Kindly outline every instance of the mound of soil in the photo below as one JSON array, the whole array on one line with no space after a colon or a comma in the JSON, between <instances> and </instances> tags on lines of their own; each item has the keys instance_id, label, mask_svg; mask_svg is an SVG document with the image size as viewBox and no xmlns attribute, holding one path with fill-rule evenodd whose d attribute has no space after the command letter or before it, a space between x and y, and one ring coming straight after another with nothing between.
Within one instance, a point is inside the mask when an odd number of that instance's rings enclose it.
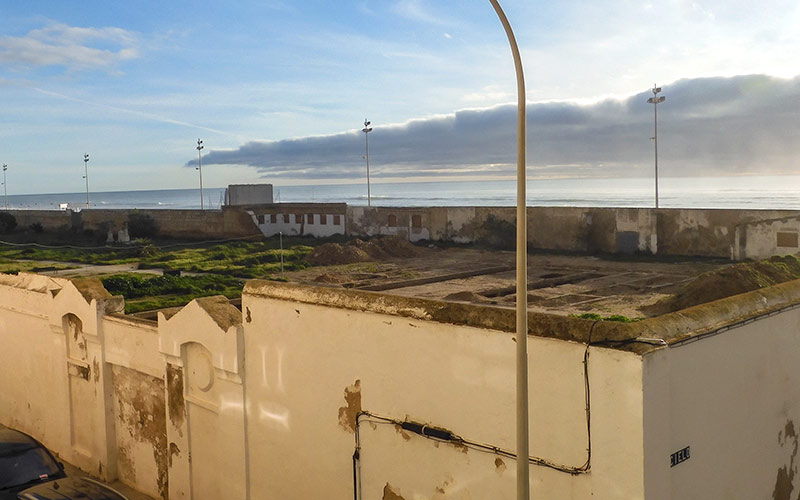
<instances>
[{"instance_id":1,"label":"mound of soil","mask_svg":"<svg viewBox=\"0 0 800 500\"><path fill-rule=\"evenodd\" d=\"M347 264L372 260L368 254L363 250L355 246L349 245L341 245L337 243L326 243L316 248L306 259L311 265L322 266Z\"/></svg>"},{"instance_id":2,"label":"mound of soil","mask_svg":"<svg viewBox=\"0 0 800 500\"><path fill-rule=\"evenodd\" d=\"M344 282L349 281L347 276L329 273L323 273L314 278L314 282L324 283L339 284Z\"/></svg>"},{"instance_id":3,"label":"mound of soil","mask_svg":"<svg viewBox=\"0 0 800 500\"><path fill-rule=\"evenodd\" d=\"M313 265L320 266L348 264L373 260L382 260L394 257L411 257L419 255L419 250L412 244L404 239L391 236L364 241L358 238L343 245L336 243L327 243L318 247L305 259Z\"/></svg>"},{"instance_id":4,"label":"mound of soil","mask_svg":"<svg viewBox=\"0 0 800 500\"><path fill-rule=\"evenodd\" d=\"M382 260L388 258L389 256L382 248L373 241L366 242L360 239L356 239L349 242L347 244L360 249L367 253L373 260Z\"/></svg>"},{"instance_id":5,"label":"mound of soil","mask_svg":"<svg viewBox=\"0 0 800 500\"><path fill-rule=\"evenodd\" d=\"M413 257L420 254L420 250L408 241L404 239L394 236L387 236L376 240L372 240L381 250L390 256L395 257Z\"/></svg>"},{"instance_id":6,"label":"mound of soil","mask_svg":"<svg viewBox=\"0 0 800 500\"><path fill-rule=\"evenodd\" d=\"M737 263L731 266L701 274L674 296L642 309L646 314L662 314L679 310L766 287L800 278L800 260L794 256L775 256L762 261Z\"/></svg>"}]
</instances>

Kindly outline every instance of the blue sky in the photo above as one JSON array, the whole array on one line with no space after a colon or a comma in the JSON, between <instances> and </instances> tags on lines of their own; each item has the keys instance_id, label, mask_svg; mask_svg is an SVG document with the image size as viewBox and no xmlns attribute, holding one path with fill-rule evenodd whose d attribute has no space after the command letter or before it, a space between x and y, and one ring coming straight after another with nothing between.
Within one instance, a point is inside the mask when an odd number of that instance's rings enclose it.
<instances>
[{"instance_id":1,"label":"blue sky","mask_svg":"<svg viewBox=\"0 0 800 500\"><path fill-rule=\"evenodd\" d=\"M83 191L83 153L89 153L91 190L190 188L197 185L195 141L201 137L205 142L203 172L206 187L249 182L300 184L362 181L363 134L358 131L366 116L376 127L370 136L372 181L505 177L513 166L515 81L508 43L488 0L153 2L0 0L0 162L9 164L8 194ZM660 109L660 162L666 175L737 173L790 173L800 166L800 79L800 5L795 1L542 2L537 0L503 0L503 5L515 30L525 65L529 107L529 174L535 176L650 175L652 108L644 102L654 81L663 86L667 100Z\"/></svg>"}]
</instances>

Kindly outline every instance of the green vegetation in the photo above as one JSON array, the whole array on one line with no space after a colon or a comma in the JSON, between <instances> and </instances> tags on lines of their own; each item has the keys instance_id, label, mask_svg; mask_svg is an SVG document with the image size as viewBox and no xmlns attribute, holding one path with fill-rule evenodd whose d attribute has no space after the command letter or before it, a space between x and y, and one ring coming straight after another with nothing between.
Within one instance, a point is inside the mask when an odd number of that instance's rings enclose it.
<instances>
[{"instance_id":1,"label":"green vegetation","mask_svg":"<svg viewBox=\"0 0 800 500\"><path fill-rule=\"evenodd\" d=\"M234 277L215 274L209 274L197 276L176 276L168 275L149 277L136 274L119 274L106 277L101 279L104 286L111 294L124 296L126 300L126 313L132 313L142 311L183 305L195 298L213 295L223 295L229 298L240 298L244 281Z\"/></svg>"},{"instance_id":2,"label":"green vegetation","mask_svg":"<svg viewBox=\"0 0 800 500\"><path fill-rule=\"evenodd\" d=\"M128 230L131 238L138 238L142 237L149 238L155 236L158 232L157 224L152 216L135 211L133 211L128 214Z\"/></svg>"},{"instance_id":3,"label":"green vegetation","mask_svg":"<svg viewBox=\"0 0 800 500\"><path fill-rule=\"evenodd\" d=\"M477 243L495 248L506 250L513 250L516 246L516 218L512 221L508 221L491 214L489 214L481 226L480 231L480 236Z\"/></svg>"},{"instance_id":4,"label":"green vegetation","mask_svg":"<svg viewBox=\"0 0 800 500\"><path fill-rule=\"evenodd\" d=\"M15 217L11 213L7 212L0 212L0 233L4 234L12 232L17 226L17 222Z\"/></svg>"},{"instance_id":5,"label":"green vegetation","mask_svg":"<svg viewBox=\"0 0 800 500\"><path fill-rule=\"evenodd\" d=\"M571 314L568 316L584 319L599 321L610 321L615 322L630 323L639 321L643 318L630 318L626 316L617 314L605 317L603 317L599 314L595 313L583 313L581 314Z\"/></svg>"},{"instance_id":6,"label":"green vegetation","mask_svg":"<svg viewBox=\"0 0 800 500\"><path fill-rule=\"evenodd\" d=\"M44 248L36 246L2 246L0 250L0 258L20 260L71 262L87 264L116 264L136 262L140 260L138 256L142 248L137 246L131 247L85 248L76 247L64 248Z\"/></svg>"},{"instance_id":7,"label":"green vegetation","mask_svg":"<svg viewBox=\"0 0 800 500\"><path fill-rule=\"evenodd\" d=\"M140 259L139 267L143 269L152 268L231 275L243 278L264 278L280 272L281 266L281 250L275 247L275 241L263 242L249 242L239 241L216 245L206 248L187 248L170 251L156 249ZM294 245L283 250L284 270L289 271L304 269L309 265L304 259L312 251L312 247L305 245Z\"/></svg>"}]
</instances>

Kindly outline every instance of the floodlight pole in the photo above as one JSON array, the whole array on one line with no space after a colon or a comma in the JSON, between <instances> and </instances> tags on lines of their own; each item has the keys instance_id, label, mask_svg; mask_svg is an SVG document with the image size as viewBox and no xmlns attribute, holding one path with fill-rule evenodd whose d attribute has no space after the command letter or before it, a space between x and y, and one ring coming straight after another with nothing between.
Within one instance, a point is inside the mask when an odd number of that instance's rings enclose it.
<instances>
[{"instance_id":1,"label":"floodlight pole","mask_svg":"<svg viewBox=\"0 0 800 500\"><path fill-rule=\"evenodd\" d=\"M198 138L197 141L197 145L196 149L198 150L198 165L197 169L199 172L200 188L201 210L204 210L203 190L202 170L201 159L201 151L203 148L203 141Z\"/></svg>"},{"instance_id":2,"label":"floodlight pole","mask_svg":"<svg viewBox=\"0 0 800 500\"><path fill-rule=\"evenodd\" d=\"M90 208L89 190L88 169L88 165L89 157L88 153L85 153L84 156L85 169L85 173L84 177L86 185L86 209Z\"/></svg>"},{"instance_id":3,"label":"floodlight pole","mask_svg":"<svg viewBox=\"0 0 800 500\"><path fill-rule=\"evenodd\" d=\"M652 103L654 106L654 136L650 138L654 141L654 153L655 175L655 208L659 209L658 178L658 156L657 113L657 104L665 101L665 97L656 95L663 90L655 84L652 90L653 96L647 100L648 103Z\"/></svg>"},{"instance_id":4,"label":"floodlight pole","mask_svg":"<svg viewBox=\"0 0 800 500\"><path fill-rule=\"evenodd\" d=\"M368 206L371 206L370 180L369 159L368 134L373 130L370 120L364 119L364 127L361 131L365 133L365 142L366 152L365 156L366 162L366 174L367 178L368 198Z\"/></svg>"},{"instance_id":5,"label":"floodlight pole","mask_svg":"<svg viewBox=\"0 0 800 500\"><path fill-rule=\"evenodd\" d=\"M517 500L526 500L530 498L528 378L528 361L527 338L528 331L527 310L527 228L526 205L526 101L524 75L521 58L513 31L505 14L497 0L490 0L504 28L510 45L515 66L517 85L517 202L516 261L516 406Z\"/></svg>"},{"instance_id":6,"label":"floodlight pole","mask_svg":"<svg viewBox=\"0 0 800 500\"><path fill-rule=\"evenodd\" d=\"M3 181L4 191L5 205L5 209L8 210L8 206L7 187L7 181L6 174L8 167L5 163L2 167L3 172L3 176L4 180Z\"/></svg>"}]
</instances>

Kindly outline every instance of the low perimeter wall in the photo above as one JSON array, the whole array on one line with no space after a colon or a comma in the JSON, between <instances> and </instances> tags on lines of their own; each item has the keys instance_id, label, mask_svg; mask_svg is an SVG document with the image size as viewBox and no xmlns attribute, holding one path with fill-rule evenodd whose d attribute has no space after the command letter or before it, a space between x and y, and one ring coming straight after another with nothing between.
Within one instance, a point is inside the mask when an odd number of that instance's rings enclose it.
<instances>
[{"instance_id":1,"label":"low perimeter wall","mask_svg":"<svg viewBox=\"0 0 800 500\"><path fill-rule=\"evenodd\" d=\"M569 252L624 254L641 253L665 256L700 256L740 260L800 252L800 211L777 210L684 209L556 207L529 207L527 211L528 249ZM136 210L141 214L153 217L161 235L192 239L245 237L262 234L267 237L279 234L324 237L338 234L365 237L380 235L393 235L413 241L438 241L460 243L481 243L496 247L513 249L515 244L515 209L510 207L351 207L343 204L274 204L246 207L225 207L221 210ZM37 223L50 230L64 227L116 232L127 223L129 210L90 210L77 211L13 211L19 225L25 227Z\"/></svg>"},{"instance_id":2,"label":"low perimeter wall","mask_svg":"<svg viewBox=\"0 0 800 500\"><path fill-rule=\"evenodd\" d=\"M116 478L156 498L195 500L299 500L323 498L369 500L515 499L515 348L514 310L254 280L245 285L241 312L222 297L199 298L171 315L160 313L156 322L121 315L122 299L110 296L96 280L65 280L21 273L0 278L0 422L31 434L68 461L109 480ZM800 282L792 282L637 323L600 322L530 313L528 354L531 445L530 496L545 499L666 500L676 498L787 499L800 485L795 475L800 417Z\"/></svg>"}]
</instances>

